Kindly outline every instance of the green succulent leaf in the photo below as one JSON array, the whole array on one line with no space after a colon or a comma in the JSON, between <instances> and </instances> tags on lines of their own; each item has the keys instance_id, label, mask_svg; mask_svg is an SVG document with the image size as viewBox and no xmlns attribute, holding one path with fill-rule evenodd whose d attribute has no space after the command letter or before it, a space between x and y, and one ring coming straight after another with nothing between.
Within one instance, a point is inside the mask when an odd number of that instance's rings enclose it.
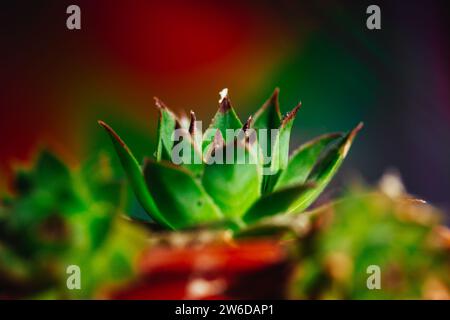
<instances>
[{"instance_id":1,"label":"green succulent leaf","mask_svg":"<svg viewBox=\"0 0 450 320\"><path fill-rule=\"evenodd\" d=\"M253 126L256 130L263 129L276 129L280 127L282 118L280 110L278 96L279 98L279 90L280 89L276 88L272 95L254 115L253 118Z\"/></svg>"},{"instance_id":2,"label":"green succulent leaf","mask_svg":"<svg viewBox=\"0 0 450 320\"><path fill-rule=\"evenodd\" d=\"M295 185L305 183L306 180L320 156L325 149L335 142L342 138L343 134L339 133L333 133L320 136L300 146L293 154L290 159L287 167L280 175L275 186L274 191L291 185Z\"/></svg>"},{"instance_id":3,"label":"green succulent leaf","mask_svg":"<svg viewBox=\"0 0 450 320\"><path fill-rule=\"evenodd\" d=\"M191 116L190 123L188 128L179 128L174 136L174 140L175 140L171 155L171 161L176 164L181 165L193 173L196 177L200 177L203 171L203 158L202 153L200 149L201 138L197 132L195 125L196 118L194 112L191 111Z\"/></svg>"},{"instance_id":4,"label":"green succulent leaf","mask_svg":"<svg viewBox=\"0 0 450 320\"><path fill-rule=\"evenodd\" d=\"M167 222L165 218L160 212L147 188L145 180L142 173L141 168L131 151L119 136L114 131L111 127L102 121L98 122L106 131L110 137L124 169L128 177L130 183L135 193L138 200L145 210L155 221L168 228L172 228L172 226Z\"/></svg>"},{"instance_id":5,"label":"green succulent leaf","mask_svg":"<svg viewBox=\"0 0 450 320\"><path fill-rule=\"evenodd\" d=\"M268 193L272 191L281 172L283 170L287 167L289 159L289 149L291 130L297 113L301 106L300 102L295 108L284 117L282 121L277 135L274 143L271 150L271 155L270 170L271 174L264 176L263 187L263 194Z\"/></svg>"},{"instance_id":6,"label":"green succulent leaf","mask_svg":"<svg viewBox=\"0 0 450 320\"><path fill-rule=\"evenodd\" d=\"M288 212L292 207L296 203L297 199L314 188L314 184L310 183L287 187L263 196L256 202L251 207L245 214L243 218L244 222L248 224L252 223L259 219L275 215L281 213Z\"/></svg>"},{"instance_id":7,"label":"green succulent leaf","mask_svg":"<svg viewBox=\"0 0 450 320\"><path fill-rule=\"evenodd\" d=\"M157 162L147 158L144 167L144 175L150 192L159 208L162 210L164 215L173 227L178 229L220 220L223 216L220 210L206 192L202 186L189 171L181 167L165 161Z\"/></svg>"},{"instance_id":8,"label":"green succulent leaf","mask_svg":"<svg viewBox=\"0 0 450 320\"><path fill-rule=\"evenodd\" d=\"M276 88L272 95L254 115L253 118L252 128L256 130L260 139L264 139L264 141L259 141L261 149L261 153L263 157L263 162L265 167L270 168L271 164L271 158L273 146L272 145L272 136L271 134L272 130L277 130L281 127L282 118L280 110L278 97L279 95L279 90L280 89ZM263 191L267 189L268 177L265 176L263 184ZM265 134L263 137L263 132Z\"/></svg>"},{"instance_id":9,"label":"green succulent leaf","mask_svg":"<svg viewBox=\"0 0 450 320\"><path fill-rule=\"evenodd\" d=\"M262 178L262 171L255 154L248 147L244 142L232 142L215 150L216 161L219 153L222 164L216 162L205 165L204 173L202 179L202 183L208 193L224 214L226 218L239 220L244 212L260 197L260 193ZM227 156L227 150L233 151L235 154Z\"/></svg>"},{"instance_id":10,"label":"green succulent leaf","mask_svg":"<svg viewBox=\"0 0 450 320\"><path fill-rule=\"evenodd\" d=\"M234 130L242 128L242 124L235 111L232 106L228 96L227 89L224 89L221 93L221 98L219 102L219 108L214 117L209 127L205 132L203 139L203 145L202 150L204 151L211 144L213 139L214 139L215 129L219 129L222 135L226 142L231 142L227 140L226 129L232 129Z\"/></svg>"},{"instance_id":11,"label":"green succulent leaf","mask_svg":"<svg viewBox=\"0 0 450 320\"><path fill-rule=\"evenodd\" d=\"M174 131L177 125L177 121L176 117L163 102L159 99L155 97L155 103L159 110L158 126L157 131L157 145L156 156L157 160L171 160L171 154L174 143L173 138Z\"/></svg>"},{"instance_id":12,"label":"green succulent leaf","mask_svg":"<svg viewBox=\"0 0 450 320\"><path fill-rule=\"evenodd\" d=\"M324 153L314 166L314 167L309 174L306 180L307 183L311 182L317 186L313 189L309 190L296 200L290 211L296 211L301 212L311 205L321 193L328 184L339 168L347 154L356 135L363 126L360 122L357 126L343 137L328 150Z\"/></svg>"}]
</instances>

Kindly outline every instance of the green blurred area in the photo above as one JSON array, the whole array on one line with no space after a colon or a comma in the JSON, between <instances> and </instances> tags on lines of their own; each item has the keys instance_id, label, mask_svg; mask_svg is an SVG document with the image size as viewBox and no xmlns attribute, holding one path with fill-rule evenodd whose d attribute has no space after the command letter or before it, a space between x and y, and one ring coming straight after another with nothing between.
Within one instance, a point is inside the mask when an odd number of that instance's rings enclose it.
<instances>
[{"instance_id":1,"label":"green blurred area","mask_svg":"<svg viewBox=\"0 0 450 320\"><path fill-rule=\"evenodd\" d=\"M381 192L367 192L367 190L352 190L342 199L322 211L317 223L317 229L301 241L299 262L293 292L295 298L325 299L450 299L450 278L449 229L439 226L442 216L434 208L417 200L401 197L393 199ZM369 266L379 268L380 289L369 289L367 282L374 284L369 278L374 272Z\"/></svg>"},{"instance_id":2,"label":"green blurred area","mask_svg":"<svg viewBox=\"0 0 450 320\"><path fill-rule=\"evenodd\" d=\"M133 278L137 254L143 249L146 238L145 233L123 218L126 196L125 190L121 181L114 178L107 157L103 156L95 157L77 170L71 170L52 154L43 150L37 157L35 164L32 168L18 171L14 181L15 193L13 197L5 197L0 204L0 297L7 298L89 298L96 297L103 287L117 285ZM66 281L69 276L68 267L74 265L80 268L81 290L69 290Z\"/></svg>"}]
</instances>

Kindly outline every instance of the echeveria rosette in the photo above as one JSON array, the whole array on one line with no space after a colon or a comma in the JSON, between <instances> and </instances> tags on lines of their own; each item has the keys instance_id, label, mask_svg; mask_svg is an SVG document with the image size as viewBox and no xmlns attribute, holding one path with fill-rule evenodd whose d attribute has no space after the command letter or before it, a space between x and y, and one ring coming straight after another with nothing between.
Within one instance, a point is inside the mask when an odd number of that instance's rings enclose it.
<instances>
[{"instance_id":1,"label":"echeveria rosette","mask_svg":"<svg viewBox=\"0 0 450 320\"><path fill-rule=\"evenodd\" d=\"M141 166L122 139L103 121L98 122L108 133L139 202L154 221L167 229L180 229L220 222L231 222L231 226L244 227L262 218L284 213L301 212L314 202L338 170L348 151L356 134L362 127L361 123L348 133L334 133L321 136L302 145L289 158L289 140L294 120L300 108L300 104L282 117L277 96L280 90L276 89L273 94L258 111L243 124L237 116L232 106L226 90L222 91L218 110L204 136L200 138L195 125L195 114L191 111L189 125L184 124L161 100L155 98L159 113L157 140L157 149L154 158L146 158ZM257 160L242 164L238 162L221 164L209 161L209 157L219 152L224 152L228 147L241 148L241 154L248 158L253 157ZM267 148L262 151L261 144L249 142L248 135L230 140L226 133L227 129L240 130L246 132L252 129L257 133L267 132ZM176 165L171 160L172 151L181 143L190 144L190 159L200 159L200 163L195 164L186 162ZM184 127L187 133L182 140L174 143L174 130ZM277 130L274 138L270 140L270 132L273 128Z\"/></svg>"}]
</instances>

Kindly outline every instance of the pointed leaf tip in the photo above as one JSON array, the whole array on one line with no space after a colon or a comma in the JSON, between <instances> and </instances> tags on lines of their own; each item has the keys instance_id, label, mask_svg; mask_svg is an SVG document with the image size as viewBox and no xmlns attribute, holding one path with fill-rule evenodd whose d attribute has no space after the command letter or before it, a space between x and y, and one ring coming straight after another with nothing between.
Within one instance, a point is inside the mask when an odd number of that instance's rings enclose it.
<instances>
[{"instance_id":1,"label":"pointed leaf tip","mask_svg":"<svg viewBox=\"0 0 450 320\"><path fill-rule=\"evenodd\" d=\"M362 127L362 123L361 123L343 137L342 140L325 152L316 163L311 171L308 175L306 181L311 181L316 183L317 187L309 192L308 192L298 200L295 206L296 210L302 211L315 201L315 200L321 193L336 173L341 165L352 144L352 141L357 133Z\"/></svg>"},{"instance_id":2,"label":"pointed leaf tip","mask_svg":"<svg viewBox=\"0 0 450 320\"><path fill-rule=\"evenodd\" d=\"M192 136L195 132L195 128L196 116L194 112L194 111L191 110L190 113L190 121L189 128L189 132Z\"/></svg>"},{"instance_id":3,"label":"pointed leaf tip","mask_svg":"<svg viewBox=\"0 0 450 320\"><path fill-rule=\"evenodd\" d=\"M281 122L282 117L281 115L278 97L279 97L279 89L276 87L273 93L264 103L260 108L254 115L254 124L255 128L260 129L273 129L278 128Z\"/></svg>"},{"instance_id":4,"label":"pointed leaf tip","mask_svg":"<svg viewBox=\"0 0 450 320\"><path fill-rule=\"evenodd\" d=\"M243 126L242 130L245 132L246 131L251 127L251 125L253 118L251 114Z\"/></svg>"},{"instance_id":5,"label":"pointed leaf tip","mask_svg":"<svg viewBox=\"0 0 450 320\"><path fill-rule=\"evenodd\" d=\"M343 157L347 157L346 156L351 146L354 139L360 130L364 127L364 123L363 122L359 122L357 126L349 132L345 143L343 147L343 152L342 150Z\"/></svg>"},{"instance_id":6,"label":"pointed leaf tip","mask_svg":"<svg viewBox=\"0 0 450 320\"><path fill-rule=\"evenodd\" d=\"M228 90L229 89L225 88L218 94L220 94L219 107L219 112L224 113L225 113L232 108L230 100L228 96Z\"/></svg>"},{"instance_id":7,"label":"pointed leaf tip","mask_svg":"<svg viewBox=\"0 0 450 320\"><path fill-rule=\"evenodd\" d=\"M301 107L302 105L302 103L300 101L294 108L294 109L287 113L283 119L281 125L284 126L289 122L295 119L296 115Z\"/></svg>"},{"instance_id":8,"label":"pointed leaf tip","mask_svg":"<svg viewBox=\"0 0 450 320\"><path fill-rule=\"evenodd\" d=\"M341 133L332 133L330 134L325 134L315 138L303 144L296 150L294 152L289 160L287 167L281 174L275 186L275 189L279 189L294 184L304 183L307 177L314 167L320 156L329 146L338 141L345 135Z\"/></svg>"},{"instance_id":9,"label":"pointed leaf tip","mask_svg":"<svg viewBox=\"0 0 450 320\"><path fill-rule=\"evenodd\" d=\"M276 87L270 99L269 100L274 106L278 114L281 114L280 110L279 101L279 95L280 89L277 87Z\"/></svg>"},{"instance_id":10,"label":"pointed leaf tip","mask_svg":"<svg viewBox=\"0 0 450 320\"><path fill-rule=\"evenodd\" d=\"M243 125L231 105L227 95L228 94L225 88L221 93L221 98L219 101L220 105L218 110L214 116L210 124L203 137L202 151L204 152L209 145L213 137L211 130L219 129L226 142L227 136L227 130L230 129L236 130L241 129Z\"/></svg>"},{"instance_id":11,"label":"pointed leaf tip","mask_svg":"<svg viewBox=\"0 0 450 320\"><path fill-rule=\"evenodd\" d=\"M123 168L128 177L131 186L138 200L146 212L158 223L170 229L174 229L161 214L147 188L140 166L138 162L130 150L124 142L115 132L112 128L103 121L97 122L106 130L112 141Z\"/></svg>"},{"instance_id":12,"label":"pointed leaf tip","mask_svg":"<svg viewBox=\"0 0 450 320\"><path fill-rule=\"evenodd\" d=\"M220 97L219 102L219 103L223 103L222 102L228 95L228 88L225 88L219 92Z\"/></svg>"},{"instance_id":13,"label":"pointed leaf tip","mask_svg":"<svg viewBox=\"0 0 450 320\"><path fill-rule=\"evenodd\" d=\"M130 151L128 147L125 143L120 137L108 124L101 120L98 120L98 124L104 128L110 136L114 138L127 152L131 152Z\"/></svg>"},{"instance_id":14,"label":"pointed leaf tip","mask_svg":"<svg viewBox=\"0 0 450 320\"><path fill-rule=\"evenodd\" d=\"M164 102L162 100L155 96L154 98L153 96L153 98L155 102L156 107L159 109L163 109L168 110L168 108Z\"/></svg>"},{"instance_id":15,"label":"pointed leaf tip","mask_svg":"<svg viewBox=\"0 0 450 320\"><path fill-rule=\"evenodd\" d=\"M219 110L221 113L225 113L231 109L232 109L232 107L230 101L228 97L225 97L222 101L219 106Z\"/></svg>"}]
</instances>

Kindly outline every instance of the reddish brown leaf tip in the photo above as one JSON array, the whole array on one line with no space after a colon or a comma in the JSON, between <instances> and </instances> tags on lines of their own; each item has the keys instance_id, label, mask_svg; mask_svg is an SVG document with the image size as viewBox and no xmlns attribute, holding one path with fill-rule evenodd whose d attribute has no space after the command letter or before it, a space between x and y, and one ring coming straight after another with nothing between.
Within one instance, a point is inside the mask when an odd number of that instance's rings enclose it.
<instances>
[{"instance_id":1,"label":"reddish brown leaf tip","mask_svg":"<svg viewBox=\"0 0 450 320\"><path fill-rule=\"evenodd\" d=\"M98 124L101 126L110 134L110 136L114 138L117 142L119 142L122 147L128 151L129 151L128 147L127 146L117 133L107 124L104 121L100 120L99 119Z\"/></svg>"},{"instance_id":2,"label":"reddish brown leaf tip","mask_svg":"<svg viewBox=\"0 0 450 320\"><path fill-rule=\"evenodd\" d=\"M158 109L164 109L168 110L168 108L163 101L158 98L159 97L154 97L155 104Z\"/></svg>"},{"instance_id":3,"label":"reddish brown leaf tip","mask_svg":"<svg viewBox=\"0 0 450 320\"><path fill-rule=\"evenodd\" d=\"M229 89L225 88L223 90L219 92L220 97L219 102L219 112L224 113L225 113L232 108L230 100L228 96L228 90Z\"/></svg>"},{"instance_id":4,"label":"reddish brown leaf tip","mask_svg":"<svg viewBox=\"0 0 450 320\"><path fill-rule=\"evenodd\" d=\"M354 138L357 134L363 127L364 126L363 122L360 122L354 129L353 128L349 134L348 139L349 140L353 140Z\"/></svg>"},{"instance_id":5,"label":"reddish brown leaf tip","mask_svg":"<svg viewBox=\"0 0 450 320\"><path fill-rule=\"evenodd\" d=\"M232 107L230 101L228 97L224 97L220 103L219 106L219 110L221 113L225 113L231 109Z\"/></svg>"},{"instance_id":6,"label":"reddish brown leaf tip","mask_svg":"<svg viewBox=\"0 0 450 320\"><path fill-rule=\"evenodd\" d=\"M348 133L347 137L343 146L342 153L344 157L346 156L355 137L358 133L363 127L364 126L363 122L359 122L357 126Z\"/></svg>"},{"instance_id":7,"label":"reddish brown leaf tip","mask_svg":"<svg viewBox=\"0 0 450 320\"><path fill-rule=\"evenodd\" d=\"M256 113L255 116L256 118L260 116L264 111L271 107L274 108L279 118L281 118L281 115L279 103L279 88L275 88L275 89L270 98L267 99L261 107Z\"/></svg>"},{"instance_id":8,"label":"reddish brown leaf tip","mask_svg":"<svg viewBox=\"0 0 450 320\"><path fill-rule=\"evenodd\" d=\"M295 108L294 106L294 109L287 113L285 117L283 118L282 122L282 126L286 125L287 123L291 121L295 118L297 113L302 105L302 104L300 101Z\"/></svg>"},{"instance_id":9,"label":"reddish brown leaf tip","mask_svg":"<svg viewBox=\"0 0 450 320\"><path fill-rule=\"evenodd\" d=\"M280 89L277 87L276 87L273 92L270 98L269 98L267 102L271 102L272 104L277 105L278 103Z\"/></svg>"},{"instance_id":10,"label":"reddish brown leaf tip","mask_svg":"<svg viewBox=\"0 0 450 320\"><path fill-rule=\"evenodd\" d=\"M190 121L189 128L189 132L192 136L195 132L195 128L196 116L195 114L191 109L190 114Z\"/></svg>"},{"instance_id":11,"label":"reddish brown leaf tip","mask_svg":"<svg viewBox=\"0 0 450 320\"><path fill-rule=\"evenodd\" d=\"M277 112L280 113L279 100L279 93L280 89L277 87L276 87L270 99L270 100L275 107Z\"/></svg>"},{"instance_id":12,"label":"reddish brown leaf tip","mask_svg":"<svg viewBox=\"0 0 450 320\"><path fill-rule=\"evenodd\" d=\"M245 132L246 131L251 127L251 122L252 124L253 116L252 118L251 114L243 126L242 130Z\"/></svg>"}]
</instances>

